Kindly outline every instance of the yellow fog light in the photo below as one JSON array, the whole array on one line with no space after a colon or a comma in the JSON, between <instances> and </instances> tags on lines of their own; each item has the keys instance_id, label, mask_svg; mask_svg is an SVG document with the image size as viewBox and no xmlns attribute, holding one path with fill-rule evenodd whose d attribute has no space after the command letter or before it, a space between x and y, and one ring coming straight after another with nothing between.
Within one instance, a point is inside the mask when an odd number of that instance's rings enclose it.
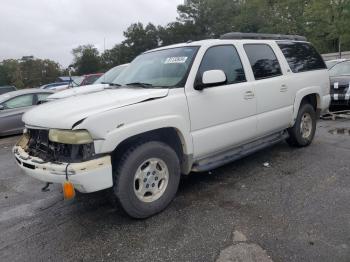
<instances>
[{"instance_id":1,"label":"yellow fog light","mask_svg":"<svg viewBox=\"0 0 350 262\"><path fill-rule=\"evenodd\" d=\"M54 129L50 129L49 132L49 139L50 141L64 144L88 144L93 142L93 140L91 136L88 131L84 130L66 130Z\"/></svg>"},{"instance_id":2,"label":"yellow fog light","mask_svg":"<svg viewBox=\"0 0 350 262\"><path fill-rule=\"evenodd\" d=\"M63 190L64 200L70 200L74 198L75 196L75 192L74 187L72 183L68 181L65 181L63 184Z\"/></svg>"}]
</instances>

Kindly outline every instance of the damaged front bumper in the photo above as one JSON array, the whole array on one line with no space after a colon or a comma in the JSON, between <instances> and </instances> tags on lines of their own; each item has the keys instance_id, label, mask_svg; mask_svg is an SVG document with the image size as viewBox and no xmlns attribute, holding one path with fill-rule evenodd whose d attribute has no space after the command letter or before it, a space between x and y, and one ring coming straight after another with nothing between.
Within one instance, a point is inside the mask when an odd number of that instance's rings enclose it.
<instances>
[{"instance_id":1,"label":"damaged front bumper","mask_svg":"<svg viewBox=\"0 0 350 262\"><path fill-rule=\"evenodd\" d=\"M104 156L87 161L78 163L60 163L47 162L37 157L30 156L22 147L21 143L18 143L13 149L14 155L18 164L25 174L45 182L60 183L64 183L68 179L80 193L89 193L99 191L113 186L111 156Z\"/></svg>"}]
</instances>

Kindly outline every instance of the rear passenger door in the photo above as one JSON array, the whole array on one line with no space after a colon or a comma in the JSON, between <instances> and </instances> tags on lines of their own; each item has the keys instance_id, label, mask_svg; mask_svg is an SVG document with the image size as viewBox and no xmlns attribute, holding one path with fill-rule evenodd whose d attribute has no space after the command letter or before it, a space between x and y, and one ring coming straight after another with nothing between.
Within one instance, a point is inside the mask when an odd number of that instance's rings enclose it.
<instances>
[{"instance_id":1,"label":"rear passenger door","mask_svg":"<svg viewBox=\"0 0 350 262\"><path fill-rule=\"evenodd\" d=\"M192 87L186 90L186 94L188 102L191 124L191 130L193 138L194 148L194 157L201 158L220 151L245 142L252 139L256 134L256 100L254 96L254 89L249 82L247 82L241 59L234 45L219 45L210 47L205 52L197 72L196 81L201 81L204 71L215 70L223 70L228 81L224 84L205 88L200 91L196 90Z\"/></svg>"},{"instance_id":2,"label":"rear passenger door","mask_svg":"<svg viewBox=\"0 0 350 262\"><path fill-rule=\"evenodd\" d=\"M293 107L293 96L289 84L289 76L283 74L281 64L272 47L268 44L262 43L257 44L244 44L244 49L248 57L255 79L254 84L257 103L257 136L263 136L287 128L292 119Z\"/></svg>"}]
</instances>

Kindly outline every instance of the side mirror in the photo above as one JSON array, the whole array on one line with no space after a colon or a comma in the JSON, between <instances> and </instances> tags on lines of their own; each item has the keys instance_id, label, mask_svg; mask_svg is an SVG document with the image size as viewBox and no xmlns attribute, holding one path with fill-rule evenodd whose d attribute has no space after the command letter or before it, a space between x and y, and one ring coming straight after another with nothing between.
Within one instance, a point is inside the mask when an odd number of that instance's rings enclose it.
<instances>
[{"instance_id":1,"label":"side mirror","mask_svg":"<svg viewBox=\"0 0 350 262\"><path fill-rule=\"evenodd\" d=\"M222 70L208 70L203 73L202 79L201 83L197 83L194 88L197 90L202 90L206 87L218 86L219 85L225 84L227 80L225 72Z\"/></svg>"},{"instance_id":2,"label":"side mirror","mask_svg":"<svg viewBox=\"0 0 350 262\"><path fill-rule=\"evenodd\" d=\"M2 105L0 105L0 110L4 110L6 108Z\"/></svg>"}]
</instances>

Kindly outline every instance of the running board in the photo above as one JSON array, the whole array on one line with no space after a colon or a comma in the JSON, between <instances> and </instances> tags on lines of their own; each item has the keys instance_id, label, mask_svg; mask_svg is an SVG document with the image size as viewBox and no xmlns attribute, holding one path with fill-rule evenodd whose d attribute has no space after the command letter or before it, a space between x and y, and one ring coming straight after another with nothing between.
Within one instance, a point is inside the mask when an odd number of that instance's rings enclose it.
<instances>
[{"instance_id":1,"label":"running board","mask_svg":"<svg viewBox=\"0 0 350 262\"><path fill-rule=\"evenodd\" d=\"M212 156L207 158L202 159L195 162L192 168L192 171L197 172L209 171L218 167L239 159L265 148L271 146L284 140L289 136L286 131L282 131L259 139L257 140L232 149Z\"/></svg>"}]
</instances>

